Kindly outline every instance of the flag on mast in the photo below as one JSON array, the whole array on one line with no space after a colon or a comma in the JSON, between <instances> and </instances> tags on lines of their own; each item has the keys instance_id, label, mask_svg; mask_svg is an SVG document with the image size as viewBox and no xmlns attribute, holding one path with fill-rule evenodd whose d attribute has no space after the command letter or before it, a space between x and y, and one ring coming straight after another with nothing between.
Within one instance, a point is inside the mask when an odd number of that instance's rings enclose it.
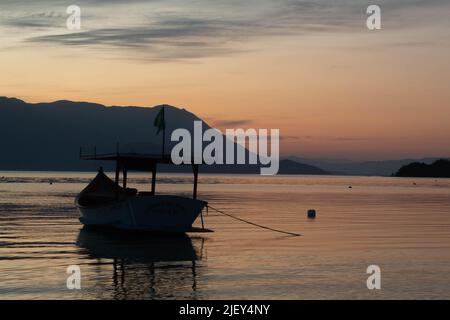
<instances>
[{"instance_id":1,"label":"flag on mast","mask_svg":"<svg viewBox=\"0 0 450 320\"><path fill-rule=\"evenodd\" d=\"M164 106L162 106L156 117L154 121L154 126L157 127L157 136L161 130L163 131L162 142L162 157L164 157L165 149L165 123Z\"/></svg>"},{"instance_id":2,"label":"flag on mast","mask_svg":"<svg viewBox=\"0 0 450 320\"><path fill-rule=\"evenodd\" d=\"M161 108L154 121L154 126L158 128L157 133L158 135L161 130L165 130L165 124L164 111L164 107L161 107Z\"/></svg>"}]
</instances>

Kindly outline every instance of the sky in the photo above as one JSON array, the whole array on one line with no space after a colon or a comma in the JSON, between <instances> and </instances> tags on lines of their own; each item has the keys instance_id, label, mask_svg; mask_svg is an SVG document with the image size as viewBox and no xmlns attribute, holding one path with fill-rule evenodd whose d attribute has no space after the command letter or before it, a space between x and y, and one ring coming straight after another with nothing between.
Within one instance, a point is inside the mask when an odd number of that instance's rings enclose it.
<instances>
[{"instance_id":1,"label":"sky","mask_svg":"<svg viewBox=\"0 0 450 320\"><path fill-rule=\"evenodd\" d=\"M229 0L69 0L0 0L0 95L19 98L29 102L45 102L63 99L94 102L110 105L132 105L149 107L163 103L186 108L216 128L280 128L282 154L309 157L377 160L450 155L450 0L398 0L370 2L355 0L249 0L245 1ZM370 30L366 27L367 7L375 3L381 7L381 30ZM69 30L66 26L68 5L78 5L81 9L81 30Z\"/></svg>"}]
</instances>

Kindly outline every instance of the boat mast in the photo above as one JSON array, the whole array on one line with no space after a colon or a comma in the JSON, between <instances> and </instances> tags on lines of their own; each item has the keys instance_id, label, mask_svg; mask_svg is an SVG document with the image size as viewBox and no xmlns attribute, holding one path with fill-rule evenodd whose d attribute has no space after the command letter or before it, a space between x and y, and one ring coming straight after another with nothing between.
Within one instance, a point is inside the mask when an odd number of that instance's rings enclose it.
<instances>
[{"instance_id":1,"label":"boat mast","mask_svg":"<svg viewBox=\"0 0 450 320\"><path fill-rule=\"evenodd\" d=\"M127 187L127 167L124 165L122 169L123 175L123 188L126 189Z\"/></svg>"},{"instance_id":2,"label":"boat mast","mask_svg":"<svg viewBox=\"0 0 450 320\"><path fill-rule=\"evenodd\" d=\"M115 179L116 191L120 190L119 189L119 182L120 176L119 178L120 172L120 168L119 159L116 159L116 164Z\"/></svg>"}]
</instances>

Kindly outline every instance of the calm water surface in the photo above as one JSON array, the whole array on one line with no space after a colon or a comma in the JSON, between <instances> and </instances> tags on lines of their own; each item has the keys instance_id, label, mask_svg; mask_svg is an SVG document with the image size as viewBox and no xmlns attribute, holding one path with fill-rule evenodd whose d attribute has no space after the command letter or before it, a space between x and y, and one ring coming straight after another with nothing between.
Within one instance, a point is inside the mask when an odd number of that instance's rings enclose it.
<instances>
[{"instance_id":1,"label":"calm water surface","mask_svg":"<svg viewBox=\"0 0 450 320\"><path fill-rule=\"evenodd\" d=\"M290 237L253 227L212 212L205 219L206 226L217 232L209 234L195 234L174 238L157 238L145 236L126 237L112 233L101 233L83 229L79 222L73 198L95 174L74 173L0 172L0 299L312 299L361 298L377 299L450 298L450 179L410 179L373 177L289 176L269 177L200 175L199 197L215 207L245 219L284 230L303 233L301 237ZM191 194L191 176L166 174L159 177L157 191L162 193ZM373 264L380 266L382 274L382 290L371 291L366 288L366 268ZM67 265L80 265L82 290L67 290ZM132 175L129 184L141 190L151 189L149 179L143 175ZM317 217L313 222L306 219L306 211L311 208L317 209Z\"/></svg>"}]
</instances>

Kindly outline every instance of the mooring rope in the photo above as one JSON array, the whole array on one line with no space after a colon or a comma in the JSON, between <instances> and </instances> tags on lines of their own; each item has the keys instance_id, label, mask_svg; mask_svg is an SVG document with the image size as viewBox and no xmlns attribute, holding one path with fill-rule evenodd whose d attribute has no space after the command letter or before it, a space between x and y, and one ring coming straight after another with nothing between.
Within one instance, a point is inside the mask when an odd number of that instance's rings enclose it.
<instances>
[{"instance_id":1,"label":"mooring rope","mask_svg":"<svg viewBox=\"0 0 450 320\"><path fill-rule=\"evenodd\" d=\"M254 223L250 221L242 219L228 213L226 213L209 205L208 204L207 209L209 208L219 213L229 217L240 221L251 225L255 226L272 231L289 235L294 236L301 236L301 234L294 233L281 230L274 229L269 227Z\"/></svg>"}]
</instances>

